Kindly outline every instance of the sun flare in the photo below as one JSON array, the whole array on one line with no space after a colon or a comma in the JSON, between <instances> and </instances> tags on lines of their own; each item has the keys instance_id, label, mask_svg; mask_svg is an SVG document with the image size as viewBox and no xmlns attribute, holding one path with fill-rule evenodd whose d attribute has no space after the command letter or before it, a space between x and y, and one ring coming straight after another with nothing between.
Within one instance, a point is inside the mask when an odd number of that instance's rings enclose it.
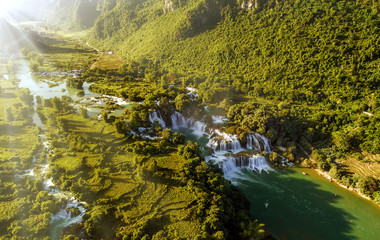
<instances>
[{"instance_id":1,"label":"sun flare","mask_svg":"<svg viewBox=\"0 0 380 240\"><path fill-rule=\"evenodd\" d=\"M15 3L15 1L4 0L0 0L0 17L3 17L11 10Z\"/></svg>"}]
</instances>

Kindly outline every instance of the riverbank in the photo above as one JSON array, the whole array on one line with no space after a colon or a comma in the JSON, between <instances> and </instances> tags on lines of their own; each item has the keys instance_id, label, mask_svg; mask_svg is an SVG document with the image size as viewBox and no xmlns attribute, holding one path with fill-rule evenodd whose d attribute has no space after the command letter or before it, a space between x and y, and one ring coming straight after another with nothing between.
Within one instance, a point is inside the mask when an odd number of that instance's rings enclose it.
<instances>
[{"instance_id":1,"label":"riverbank","mask_svg":"<svg viewBox=\"0 0 380 240\"><path fill-rule=\"evenodd\" d=\"M330 181L331 182L333 182L339 186L356 194L360 196L365 199L369 200L376 204L378 204L374 201L369 197L361 193L355 188L349 187L351 186L346 186L341 183L338 182L337 179L332 178L328 173L329 172L326 172L316 168L310 168L312 169L318 173L319 175L324 177Z\"/></svg>"}]
</instances>

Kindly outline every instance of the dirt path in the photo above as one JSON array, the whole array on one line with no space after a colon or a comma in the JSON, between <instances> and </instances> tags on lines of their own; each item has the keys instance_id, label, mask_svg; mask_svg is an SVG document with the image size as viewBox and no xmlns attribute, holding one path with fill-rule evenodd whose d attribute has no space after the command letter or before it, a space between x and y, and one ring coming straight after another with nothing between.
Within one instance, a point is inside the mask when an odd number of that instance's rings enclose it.
<instances>
[{"instance_id":1,"label":"dirt path","mask_svg":"<svg viewBox=\"0 0 380 240\"><path fill-rule=\"evenodd\" d=\"M86 45L91 48L98 52L99 53L101 53L98 49L92 46L87 42L86 41Z\"/></svg>"},{"instance_id":2,"label":"dirt path","mask_svg":"<svg viewBox=\"0 0 380 240\"><path fill-rule=\"evenodd\" d=\"M100 55L91 66L90 68L91 70L95 69L96 63L103 57L104 53L105 52L102 52L96 48L92 46L87 42L86 41L86 45L91 48L98 52L99 54L100 52Z\"/></svg>"},{"instance_id":3,"label":"dirt path","mask_svg":"<svg viewBox=\"0 0 380 240\"><path fill-rule=\"evenodd\" d=\"M100 52L100 55L91 66L90 68L91 70L95 69L96 63L103 57L104 53L105 52Z\"/></svg>"}]
</instances>

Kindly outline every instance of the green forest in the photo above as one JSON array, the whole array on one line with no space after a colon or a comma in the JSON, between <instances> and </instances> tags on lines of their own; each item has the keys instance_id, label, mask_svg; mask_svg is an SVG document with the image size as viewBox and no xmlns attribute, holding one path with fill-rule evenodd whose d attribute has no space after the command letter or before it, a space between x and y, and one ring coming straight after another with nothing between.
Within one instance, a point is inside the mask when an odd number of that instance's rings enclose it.
<instances>
[{"instance_id":1,"label":"green forest","mask_svg":"<svg viewBox=\"0 0 380 240\"><path fill-rule=\"evenodd\" d=\"M175 83L199 88L199 97L202 103L218 106L226 110L232 125L256 131L270 138L276 145L290 149L299 156L306 157L303 150L312 155L311 163L326 171L335 166L337 160L349 157L369 163L379 161L378 155L380 151L379 90L380 73L379 62L380 41L379 26L379 3L372 1L251 1L171 1L170 8L159 1L107 1L91 32L92 40L105 49L112 49L127 60L152 65L151 76ZM254 8L241 8L252 2L257 2ZM356 182L356 178L344 181L349 185Z\"/></svg>"},{"instance_id":2,"label":"green forest","mask_svg":"<svg viewBox=\"0 0 380 240\"><path fill-rule=\"evenodd\" d=\"M380 140L378 115L379 105L378 101L380 72L379 63L379 4L372 1L333 1L323 2L311 1L271 1L258 9L251 10L241 9L227 1L173 1L174 12L162 13L161 1L128 1L124 3L109 4L96 21L92 33L94 41L104 41L103 48L112 49L127 59L142 62L147 61L174 76L181 76L186 85L191 85L205 91L200 94L204 103L221 104L226 108L235 103L236 96L244 96L252 102L260 102L259 99L265 99L264 104L280 105L284 108L295 105L299 110L289 112L290 117L308 122L303 128L307 129L311 127L321 135L328 135L329 142L321 146L335 146L340 152L357 153L364 151L374 154L379 153ZM286 136L288 142L295 141L301 144L299 137L314 135L298 129L302 134L292 134L298 137ZM309 144L319 146L318 139L303 140L303 145L307 150ZM228 93L227 98L220 99L220 93ZM277 140L275 135L272 140Z\"/></svg>"},{"instance_id":3,"label":"green forest","mask_svg":"<svg viewBox=\"0 0 380 240\"><path fill-rule=\"evenodd\" d=\"M0 18L0 27L8 32L0 35L0 42L3 46L0 52L0 211L0 239L272 239L271 230L252 213L250 203L238 186L223 177L222 166L205 161L207 155L216 155L216 149L176 131L170 123L175 112L189 119L205 122L210 140L216 130L234 136L242 147L247 146L248 136L257 133L269 139L273 152L247 150L240 155L229 150L226 156L261 154L275 171L292 166L317 169L345 188L356 191L380 205L380 5L377 1L341 0L322 1L310 0L86 0L67 1L52 1L50 15L37 27L30 25L15 28ZM68 197L58 197L45 185L48 179L55 188L78 201L79 205L66 211L72 217L82 216L81 208L86 209L81 221L64 228L54 237L51 230L52 219L71 202ZM29 89L21 88L20 59L27 61L32 81L46 83L50 90L63 86L59 97L34 97ZM226 116L228 122L214 123L214 114ZM158 113L168 128L150 118ZM195 89L197 98L189 93L189 88ZM129 106L120 106L118 100L128 102ZM36 127L36 119L45 127ZM19 47L19 55L11 52ZM8 44L17 38L17 44Z\"/></svg>"}]
</instances>

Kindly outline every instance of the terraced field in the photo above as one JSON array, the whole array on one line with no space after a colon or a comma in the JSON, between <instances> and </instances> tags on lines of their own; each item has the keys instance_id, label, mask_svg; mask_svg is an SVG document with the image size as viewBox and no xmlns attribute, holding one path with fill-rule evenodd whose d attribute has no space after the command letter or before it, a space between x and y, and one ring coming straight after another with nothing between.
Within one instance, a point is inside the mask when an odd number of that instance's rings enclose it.
<instances>
[{"instance_id":1,"label":"terraced field","mask_svg":"<svg viewBox=\"0 0 380 240\"><path fill-rule=\"evenodd\" d=\"M372 161L365 162L356 160L352 158L349 158L343 161L343 164L347 165L347 170L351 172L360 176L372 176L378 179L380 179L380 164L378 161L380 157L380 155L375 155L371 156Z\"/></svg>"}]
</instances>

